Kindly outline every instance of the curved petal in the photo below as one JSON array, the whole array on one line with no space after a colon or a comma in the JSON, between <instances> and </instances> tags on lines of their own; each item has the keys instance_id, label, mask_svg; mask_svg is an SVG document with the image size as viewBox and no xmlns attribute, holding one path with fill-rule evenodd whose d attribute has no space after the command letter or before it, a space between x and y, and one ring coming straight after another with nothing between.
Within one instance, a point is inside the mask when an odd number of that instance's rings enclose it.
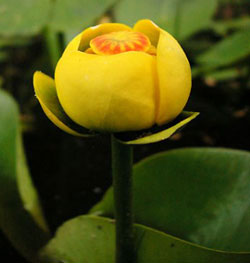
<instances>
[{"instance_id":1,"label":"curved petal","mask_svg":"<svg viewBox=\"0 0 250 263\"><path fill-rule=\"evenodd\" d=\"M117 23L104 23L99 25L91 27L88 28L79 34L72 40L70 42L67 46L63 54L63 55L66 54L71 51L78 51L76 50L85 51L89 46L89 44L90 40L100 35L112 32L119 31L131 31L132 29L128 26L123 24Z\"/></svg>"},{"instance_id":2,"label":"curved petal","mask_svg":"<svg viewBox=\"0 0 250 263\"><path fill-rule=\"evenodd\" d=\"M78 124L93 130L119 131L132 130L137 130L151 127L155 121L155 94L156 72L156 58L145 53L132 51L110 56L95 56L82 52L76 51L67 54L60 59L57 65L55 76L56 86L59 99L66 113Z\"/></svg>"},{"instance_id":3,"label":"curved petal","mask_svg":"<svg viewBox=\"0 0 250 263\"><path fill-rule=\"evenodd\" d=\"M144 20L140 20L134 25L133 30L136 31L140 32L146 35L150 40L152 45L153 45L156 47L158 43L160 32L160 28L154 23L151 20L147 19L142 19Z\"/></svg>"},{"instance_id":4,"label":"curved petal","mask_svg":"<svg viewBox=\"0 0 250 263\"><path fill-rule=\"evenodd\" d=\"M170 34L165 31L161 29L160 34L159 40L157 48L157 64L159 97L158 98L158 105L156 121L157 125L161 125L168 122L172 120L179 114L180 114L186 103L188 99L190 93L191 87L191 71L189 63L185 54L179 44Z\"/></svg>"},{"instance_id":5,"label":"curved petal","mask_svg":"<svg viewBox=\"0 0 250 263\"><path fill-rule=\"evenodd\" d=\"M84 128L79 126L72 121L65 113L58 100L54 80L50 77L41 72L37 71L34 74L33 81L36 97L37 97L45 113L50 120L58 127L64 131L72 135L79 136L90 136L91 132Z\"/></svg>"},{"instance_id":6,"label":"curved petal","mask_svg":"<svg viewBox=\"0 0 250 263\"><path fill-rule=\"evenodd\" d=\"M68 53L69 52L78 50L79 47L82 34L84 31L80 33L73 38L68 44L65 49L63 53L63 55Z\"/></svg>"},{"instance_id":7,"label":"curved petal","mask_svg":"<svg viewBox=\"0 0 250 263\"><path fill-rule=\"evenodd\" d=\"M70 41L65 50L63 54L63 55L69 53L67 52L75 51L79 50L84 51L89 47L89 43L92 38L94 38L99 35L111 32L118 31L128 31L132 30L130 27L123 24L117 23L104 23L99 25L91 27L90 27L80 33Z\"/></svg>"}]
</instances>

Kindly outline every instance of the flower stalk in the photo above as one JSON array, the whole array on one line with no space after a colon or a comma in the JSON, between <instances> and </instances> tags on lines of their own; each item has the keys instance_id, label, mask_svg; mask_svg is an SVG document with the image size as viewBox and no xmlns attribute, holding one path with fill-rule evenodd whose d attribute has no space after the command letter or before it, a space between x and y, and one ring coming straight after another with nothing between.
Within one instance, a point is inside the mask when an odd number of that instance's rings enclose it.
<instances>
[{"instance_id":1,"label":"flower stalk","mask_svg":"<svg viewBox=\"0 0 250 263\"><path fill-rule=\"evenodd\" d=\"M133 214L132 203L132 174L133 154L133 150L132 146L127 145L123 144L118 141L112 135L112 172L113 178L114 200L116 227L116 263L136 263L134 244Z\"/></svg>"}]
</instances>

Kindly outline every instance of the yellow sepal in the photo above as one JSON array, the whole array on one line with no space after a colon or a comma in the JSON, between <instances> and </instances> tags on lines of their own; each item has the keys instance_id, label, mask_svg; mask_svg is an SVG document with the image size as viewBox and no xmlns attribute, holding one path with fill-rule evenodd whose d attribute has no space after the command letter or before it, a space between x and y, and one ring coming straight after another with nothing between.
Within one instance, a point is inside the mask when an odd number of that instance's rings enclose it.
<instances>
[{"instance_id":1,"label":"yellow sepal","mask_svg":"<svg viewBox=\"0 0 250 263\"><path fill-rule=\"evenodd\" d=\"M69 125L72 126L73 121L69 119L69 118L65 113L57 97L54 80L50 77L41 72L37 71L35 71L33 79L33 83L35 91L36 96L40 103L43 110L49 119L58 127L64 131L72 135L77 136L84 136L86 135L72 129ZM85 128L79 127L78 127L80 131L81 130ZM73 126L77 126L76 124L73 124Z\"/></svg>"}]
</instances>

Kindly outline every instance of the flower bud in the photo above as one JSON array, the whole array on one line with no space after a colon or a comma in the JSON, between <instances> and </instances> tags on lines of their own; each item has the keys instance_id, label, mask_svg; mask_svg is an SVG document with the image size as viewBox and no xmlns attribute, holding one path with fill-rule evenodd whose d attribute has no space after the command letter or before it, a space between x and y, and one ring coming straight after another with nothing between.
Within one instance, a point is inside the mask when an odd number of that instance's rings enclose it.
<instances>
[{"instance_id":1,"label":"flower bud","mask_svg":"<svg viewBox=\"0 0 250 263\"><path fill-rule=\"evenodd\" d=\"M93 131L113 132L134 131L150 128L155 125L162 125L171 121L181 113L189 97L191 86L191 72L189 63L184 52L176 40L168 33L149 20L140 20L131 28L125 25L116 23L107 23L86 29L72 40L66 48L56 67L54 81L47 76L50 87L56 97L54 103L58 103L61 110L61 119L57 112L50 109L52 103L47 103L49 91L44 95L39 96L41 87L46 85L46 77L41 73L34 74L34 85L37 96L42 105L45 112L54 123L65 131L75 134L75 129L67 126L62 117L64 115L77 125ZM51 85L52 80L55 86Z\"/></svg>"}]
</instances>

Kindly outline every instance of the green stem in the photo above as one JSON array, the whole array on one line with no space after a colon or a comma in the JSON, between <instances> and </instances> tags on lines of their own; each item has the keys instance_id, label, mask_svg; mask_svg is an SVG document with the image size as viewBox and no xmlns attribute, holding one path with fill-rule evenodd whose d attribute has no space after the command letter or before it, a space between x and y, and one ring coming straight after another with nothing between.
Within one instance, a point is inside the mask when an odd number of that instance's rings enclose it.
<instances>
[{"instance_id":1,"label":"green stem","mask_svg":"<svg viewBox=\"0 0 250 263\"><path fill-rule=\"evenodd\" d=\"M116 263L135 263L136 261L135 257L134 240L133 220L132 203L132 173L133 155L133 151L132 146L126 145L119 142L112 136L112 171L113 177L114 199L115 212L116 226Z\"/></svg>"},{"instance_id":2,"label":"green stem","mask_svg":"<svg viewBox=\"0 0 250 263\"><path fill-rule=\"evenodd\" d=\"M50 58L52 67L54 69L61 55L61 48L58 33L53 30L48 26L45 30L45 37L46 43Z\"/></svg>"}]
</instances>

